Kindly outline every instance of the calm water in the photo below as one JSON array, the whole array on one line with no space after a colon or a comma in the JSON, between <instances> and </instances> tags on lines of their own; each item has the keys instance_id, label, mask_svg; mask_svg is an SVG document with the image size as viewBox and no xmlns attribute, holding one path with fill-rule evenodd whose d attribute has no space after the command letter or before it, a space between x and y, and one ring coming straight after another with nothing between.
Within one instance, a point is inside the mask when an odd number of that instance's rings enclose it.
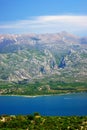
<instances>
[{"instance_id":1,"label":"calm water","mask_svg":"<svg viewBox=\"0 0 87 130\"><path fill-rule=\"evenodd\" d=\"M71 94L63 95L49 96L33 97L35 98L29 97L12 96L0 96L0 114L9 114L13 115L20 114L31 114L35 112L38 112L43 115L57 115L61 116L78 115L87 115L87 93L80 93L76 94Z\"/></svg>"}]
</instances>

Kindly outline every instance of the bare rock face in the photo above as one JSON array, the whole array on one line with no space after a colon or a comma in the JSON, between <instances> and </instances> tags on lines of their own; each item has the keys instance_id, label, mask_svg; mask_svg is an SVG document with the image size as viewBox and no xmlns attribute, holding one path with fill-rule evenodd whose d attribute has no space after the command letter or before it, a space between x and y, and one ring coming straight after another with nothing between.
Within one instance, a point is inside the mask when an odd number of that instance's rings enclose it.
<instances>
[{"instance_id":1,"label":"bare rock face","mask_svg":"<svg viewBox=\"0 0 87 130\"><path fill-rule=\"evenodd\" d=\"M87 37L81 38L69 33L65 32L60 32L62 33L50 34L36 34L16 35L12 34L4 35L0 35L0 80L15 81L21 81L25 79L26 80L31 80L44 77L45 76L49 76L57 74L58 75L62 75L67 74L65 75L71 76L71 78L75 77L77 81L78 80L83 81L83 79L86 80L87 74Z\"/></svg>"}]
</instances>

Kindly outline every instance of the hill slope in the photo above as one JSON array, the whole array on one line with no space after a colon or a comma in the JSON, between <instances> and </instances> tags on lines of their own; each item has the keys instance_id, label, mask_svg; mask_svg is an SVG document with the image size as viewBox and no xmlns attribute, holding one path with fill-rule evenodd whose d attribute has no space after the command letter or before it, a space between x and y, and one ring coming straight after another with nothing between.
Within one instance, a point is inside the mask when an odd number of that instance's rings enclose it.
<instances>
[{"instance_id":1,"label":"hill slope","mask_svg":"<svg viewBox=\"0 0 87 130\"><path fill-rule=\"evenodd\" d=\"M15 83L24 82L30 82L39 81L44 78L46 83L46 79L50 80L55 81L70 83L74 83L78 82L83 83L87 82L87 45L86 43L87 39L86 37L82 38L76 36L68 33L66 32L60 32L62 33L50 34L39 34L13 35L9 34L5 35L0 35L0 82L17 82Z\"/></svg>"}]
</instances>

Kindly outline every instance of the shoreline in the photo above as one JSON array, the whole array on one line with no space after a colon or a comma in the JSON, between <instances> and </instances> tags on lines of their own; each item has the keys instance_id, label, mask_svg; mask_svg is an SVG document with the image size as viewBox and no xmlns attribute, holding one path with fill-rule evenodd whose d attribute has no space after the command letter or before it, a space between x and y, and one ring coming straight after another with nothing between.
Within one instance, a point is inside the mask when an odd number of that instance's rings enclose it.
<instances>
[{"instance_id":1,"label":"shoreline","mask_svg":"<svg viewBox=\"0 0 87 130\"><path fill-rule=\"evenodd\" d=\"M59 96L71 94L75 94L78 93L76 94L83 93L87 93L87 92L74 92L72 93L67 93L55 94L42 95L0 95L1 96L6 96L19 97L32 98L40 97L51 96Z\"/></svg>"}]
</instances>

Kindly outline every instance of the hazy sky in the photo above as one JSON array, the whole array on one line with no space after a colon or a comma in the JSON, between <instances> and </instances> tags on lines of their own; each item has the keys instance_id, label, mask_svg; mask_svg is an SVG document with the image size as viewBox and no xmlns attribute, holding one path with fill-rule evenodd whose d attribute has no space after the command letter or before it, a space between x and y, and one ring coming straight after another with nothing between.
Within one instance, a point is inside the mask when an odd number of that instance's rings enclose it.
<instances>
[{"instance_id":1,"label":"hazy sky","mask_svg":"<svg viewBox=\"0 0 87 130\"><path fill-rule=\"evenodd\" d=\"M0 33L54 33L62 31L65 31L79 35L87 35L87 0L0 0Z\"/></svg>"}]
</instances>

